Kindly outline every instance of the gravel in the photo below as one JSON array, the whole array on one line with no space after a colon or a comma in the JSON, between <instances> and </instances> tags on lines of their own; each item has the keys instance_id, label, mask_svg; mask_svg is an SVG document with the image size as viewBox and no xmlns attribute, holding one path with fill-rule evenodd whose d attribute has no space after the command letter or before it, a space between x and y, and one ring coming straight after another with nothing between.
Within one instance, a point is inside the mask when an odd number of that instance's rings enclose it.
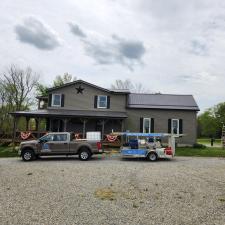
<instances>
[{"instance_id":1,"label":"gravel","mask_svg":"<svg viewBox=\"0 0 225 225\"><path fill-rule=\"evenodd\" d=\"M153 163L142 160L121 160L116 156L106 157L95 156L92 160L85 162L79 161L76 157L62 158L45 158L27 163L17 158L0 158L0 225L7 225L21 224L26 225L67 225L78 224L93 225L97 224L102 225L124 224L135 225L141 224L151 225L155 224L186 225L211 225L216 224L225 225L225 159L215 158L177 157L169 161L164 160Z\"/></svg>"}]
</instances>

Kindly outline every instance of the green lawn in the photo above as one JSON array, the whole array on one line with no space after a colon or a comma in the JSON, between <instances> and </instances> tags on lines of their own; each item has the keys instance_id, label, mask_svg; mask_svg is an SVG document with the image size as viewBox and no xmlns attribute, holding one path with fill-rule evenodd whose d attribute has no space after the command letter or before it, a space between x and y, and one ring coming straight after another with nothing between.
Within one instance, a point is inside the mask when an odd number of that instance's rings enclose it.
<instances>
[{"instance_id":1,"label":"green lawn","mask_svg":"<svg viewBox=\"0 0 225 225\"><path fill-rule=\"evenodd\" d=\"M18 156L18 155L17 151L14 151L12 147L4 147L0 146L0 157L14 157Z\"/></svg>"},{"instance_id":2,"label":"green lawn","mask_svg":"<svg viewBox=\"0 0 225 225\"><path fill-rule=\"evenodd\" d=\"M176 149L176 156L194 156L211 157L225 157L225 149L220 148L216 147L208 147L204 149L193 148L189 147L179 147L177 148Z\"/></svg>"},{"instance_id":3,"label":"green lawn","mask_svg":"<svg viewBox=\"0 0 225 225\"><path fill-rule=\"evenodd\" d=\"M176 150L176 156L193 156L212 157L225 157L225 149L220 148L216 147L208 147L204 149L201 149L189 147L177 147ZM17 151L13 151L12 147L0 147L0 157L17 157L18 155Z\"/></svg>"},{"instance_id":4,"label":"green lawn","mask_svg":"<svg viewBox=\"0 0 225 225\"><path fill-rule=\"evenodd\" d=\"M197 143L207 145L207 144L210 145L211 143L211 139L209 138L199 138L198 140L197 138ZM215 139L214 144L219 145L221 145L221 139Z\"/></svg>"}]
</instances>

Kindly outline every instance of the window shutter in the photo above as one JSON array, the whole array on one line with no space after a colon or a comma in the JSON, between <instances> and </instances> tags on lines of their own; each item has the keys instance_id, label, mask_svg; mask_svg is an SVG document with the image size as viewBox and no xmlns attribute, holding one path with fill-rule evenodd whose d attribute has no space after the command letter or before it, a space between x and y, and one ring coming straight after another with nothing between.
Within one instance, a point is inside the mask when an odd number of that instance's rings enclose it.
<instances>
[{"instance_id":1,"label":"window shutter","mask_svg":"<svg viewBox=\"0 0 225 225\"><path fill-rule=\"evenodd\" d=\"M168 119L168 133L171 133L171 119Z\"/></svg>"},{"instance_id":2,"label":"window shutter","mask_svg":"<svg viewBox=\"0 0 225 225\"><path fill-rule=\"evenodd\" d=\"M154 118L151 118L151 133L154 133Z\"/></svg>"},{"instance_id":3,"label":"window shutter","mask_svg":"<svg viewBox=\"0 0 225 225\"><path fill-rule=\"evenodd\" d=\"M49 94L48 101L48 105L50 108L52 101L52 94Z\"/></svg>"},{"instance_id":4,"label":"window shutter","mask_svg":"<svg viewBox=\"0 0 225 225\"><path fill-rule=\"evenodd\" d=\"M63 93L61 96L61 107L64 107L64 103L65 95Z\"/></svg>"},{"instance_id":5,"label":"window shutter","mask_svg":"<svg viewBox=\"0 0 225 225\"><path fill-rule=\"evenodd\" d=\"M110 106L110 96L107 96L107 107L109 110Z\"/></svg>"},{"instance_id":6,"label":"window shutter","mask_svg":"<svg viewBox=\"0 0 225 225\"><path fill-rule=\"evenodd\" d=\"M183 120L181 119L179 119L179 134L183 134Z\"/></svg>"},{"instance_id":7,"label":"window shutter","mask_svg":"<svg viewBox=\"0 0 225 225\"><path fill-rule=\"evenodd\" d=\"M143 133L143 118L141 116L140 121L140 132Z\"/></svg>"},{"instance_id":8,"label":"window shutter","mask_svg":"<svg viewBox=\"0 0 225 225\"><path fill-rule=\"evenodd\" d=\"M98 96L94 96L94 108L97 108L97 102Z\"/></svg>"}]
</instances>

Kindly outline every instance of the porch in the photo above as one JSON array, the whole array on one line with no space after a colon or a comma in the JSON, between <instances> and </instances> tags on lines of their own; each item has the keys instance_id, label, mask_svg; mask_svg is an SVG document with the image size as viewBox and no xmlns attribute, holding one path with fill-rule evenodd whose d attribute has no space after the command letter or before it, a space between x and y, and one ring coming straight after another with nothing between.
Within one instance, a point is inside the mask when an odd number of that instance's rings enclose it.
<instances>
[{"instance_id":1,"label":"porch","mask_svg":"<svg viewBox=\"0 0 225 225\"><path fill-rule=\"evenodd\" d=\"M118 112L96 111L89 111L67 110L38 110L36 111L23 111L15 112L11 113L14 118L14 125L13 129L12 142L20 142L25 140L29 140L36 139L44 135L49 132L72 132L78 138L86 138L86 132L93 131L97 131L101 132L101 136L106 145L108 144L112 145L116 144L119 145L120 140L117 138L114 142L107 136L114 131L119 132L124 131L124 121L127 117L125 112ZM18 126L18 122L23 118L23 130Z\"/></svg>"}]
</instances>

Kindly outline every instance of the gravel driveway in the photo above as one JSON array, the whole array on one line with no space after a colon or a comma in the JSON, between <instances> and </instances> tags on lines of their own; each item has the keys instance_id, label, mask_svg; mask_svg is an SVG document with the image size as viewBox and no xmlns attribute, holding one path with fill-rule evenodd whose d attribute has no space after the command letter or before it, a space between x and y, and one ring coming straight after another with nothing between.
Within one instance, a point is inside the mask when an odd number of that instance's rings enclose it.
<instances>
[{"instance_id":1,"label":"gravel driveway","mask_svg":"<svg viewBox=\"0 0 225 225\"><path fill-rule=\"evenodd\" d=\"M77 224L82 225L127 224L132 225L144 224L149 225L154 224L159 225L163 224L178 225L201 225L225 224L225 159L211 158L177 157L170 161L160 161L153 163L141 160L120 160L115 157L102 159L97 156L90 161L84 163L73 157L67 158L42 159L26 163L17 158L6 158L0 159L0 225L14 225L18 224L25 225L68 225Z\"/></svg>"}]
</instances>

